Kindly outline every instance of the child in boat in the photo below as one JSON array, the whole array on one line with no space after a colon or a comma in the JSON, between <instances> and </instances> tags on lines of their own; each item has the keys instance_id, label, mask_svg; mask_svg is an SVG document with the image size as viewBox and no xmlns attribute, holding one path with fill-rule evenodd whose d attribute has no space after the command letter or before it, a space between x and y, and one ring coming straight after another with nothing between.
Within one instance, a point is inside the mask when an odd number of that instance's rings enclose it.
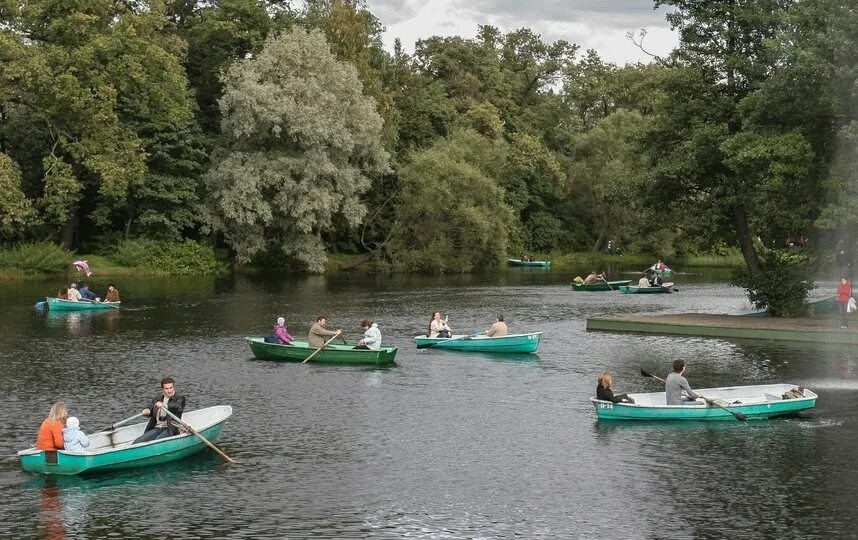
<instances>
[{"instance_id":1,"label":"child in boat","mask_svg":"<svg viewBox=\"0 0 858 540\"><path fill-rule=\"evenodd\" d=\"M288 330L285 324L285 319L282 317L278 317L277 323L274 327L274 337L277 338L277 343L286 345L290 345L292 340L295 339L288 332Z\"/></svg>"},{"instance_id":2,"label":"child in boat","mask_svg":"<svg viewBox=\"0 0 858 540\"><path fill-rule=\"evenodd\" d=\"M66 421L66 426L63 430L64 449L68 451L85 451L90 446L90 442L88 438L79 428L79 421L76 417L70 416Z\"/></svg>"},{"instance_id":3,"label":"child in boat","mask_svg":"<svg viewBox=\"0 0 858 540\"><path fill-rule=\"evenodd\" d=\"M615 395L613 392L613 378L611 372L603 372L598 379L596 396L598 400L609 401L613 403L629 403L633 404L635 401L626 394Z\"/></svg>"}]
</instances>

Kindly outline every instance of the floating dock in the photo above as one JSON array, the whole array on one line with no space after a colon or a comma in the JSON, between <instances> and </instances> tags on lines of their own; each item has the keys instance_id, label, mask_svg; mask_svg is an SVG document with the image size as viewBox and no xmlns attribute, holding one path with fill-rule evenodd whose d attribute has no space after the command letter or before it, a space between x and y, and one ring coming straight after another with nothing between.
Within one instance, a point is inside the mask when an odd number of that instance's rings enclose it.
<instances>
[{"instance_id":1,"label":"floating dock","mask_svg":"<svg viewBox=\"0 0 858 540\"><path fill-rule=\"evenodd\" d=\"M838 319L816 319L808 318L786 319L763 317L751 317L732 315L690 313L684 314L641 315L611 315L588 318L586 322L586 330L591 331L600 331L723 338L755 339L836 344L858 344L858 328L840 329Z\"/></svg>"}]
</instances>

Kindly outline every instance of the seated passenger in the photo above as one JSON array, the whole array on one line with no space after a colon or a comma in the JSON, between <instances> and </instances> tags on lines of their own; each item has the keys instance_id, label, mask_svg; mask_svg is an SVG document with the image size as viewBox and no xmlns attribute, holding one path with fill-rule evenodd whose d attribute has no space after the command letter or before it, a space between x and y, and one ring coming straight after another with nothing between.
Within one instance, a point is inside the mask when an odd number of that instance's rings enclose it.
<instances>
[{"instance_id":1,"label":"seated passenger","mask_svg":"<svg viewBox=\"0 0 858 540\"><path fill-rule=\"evenodd\" d=\"M90 290L87 284L83 284L79 291L80 294L83 300L94 301L96 297L95 293Z\"/></svg>"},{"instance_id":2,"label":"seated passenger","mask_svg":"<svg viewBox=\"0 0 858 540\"><path fill-rule=\"evenodd\" d=\"M71 301L77 302L82 300L82 296L79 291L78 292L76 283L72 283L68 289L68 300Z\"/></svg>"},{"instance_id":3,"label":"seated passenger","mask_svg":"<svg viewBox=\"0 0 858 540\"><path fill-rule=\"evenodd\" d=\"M109 284L104 299L105 302L120 302L120 299L118 291L113 284Z\"/></svg>"},{"instance_id":4,"label":"seated passenger","mask_svg":"<svg viewBox=\"0 0 858 540\"><path fill-rule=\"evenodd\" d=\"M650 281L647 277L648 276L644 276L639 280L638 285L638 287L649 287L651 286Z\"/></svg>"},{"instance_id":5,"label":"seated passenger","mask_svg":"<svg viewBox=\"0 0 858 540\"><path fill-rule=\"evenodd\" d=\"M663 286L664 281L663 281L662 277L657 274L653 274L651 279L650 282L651 286L655 287L659 287Z\"/></svg>"},{"instance_id":6,"label":"seated passenger","mask_svg":"<svg viewBox=\"0 0 858 540\"><path fill-rule=\"evenodd\" d=\"M496 322L492 324L490 328L486 331L485 335L489 337L505 337L508 333L508 328L504 320L504 316L500 313L496 318Z\"/></svg>"},{"instance_id":7,"label":"seated passenger","mask_svg":"<svg viewBox=\"0 0 858 540\"><path fill-rule=\"evenodd\" d=\"M615 395L613 392L613 381L612 374L608 372L603 372L598 379L596 396L598 400L607 401L614 403L634 403L634 400L626 394Z\"/></svg>"},{"instance_id":8,"label":"seated passenger","mask_svg":"<svg viewBox=\"0 0 858 540\"><path fill-rule=\"evenodd\" d=\"M584 284L593 284L599 281L599 277L596 271L592 270L588 276L584 279Z\"/></svg>"},{"instance_id":9,"label":"seated passenger","mask_svg":"<svg viewBox=\"0 0 858 540\"><path fill-rule=\"evenodd\" d=\"M59 291L56 298L62 300L68 300L68 287L64 287L59 290Z\"/></svg>"},{"instance_id":10,"label":"seated passenger","mask_svg":"<svg viewBox=\"0 0 858 540\"><path fill-rule=\"evenodd\" d=\"M70 451L84 451L90 446L90 442L88 438L79 428L79 420L75 417L71 416L66 421L66 426L63 430L63 437L65 450Z\"/></svg>"},{"instance_id":11,"label":"seated passenger","mask_svg":"<svg viewBox=\"0 0 858 540\"><path fill-rule=\"evenodd\" d=\"M429 328L428 337L433 338L450 338L452 335L452 331L448 324L448 317L442 320L440 312L436 311L432 315Z\"/></svg>"},{"instance_id":12,"label":"seated passenger","mask_svg":"<svg viewBox=\"0 0 858 540\"><path fill-rule=\"evenodd\" d=\"M364 335L363 339L359 340L355 349L361 349L380 350L382 338L380 330L377 324L370 320L366 319L361 322L361 326L364 331Z\"/></svg>"},{"instance_id":13,"label":"seated passenger","mask_svg":"<svg viewBox=\"0 0 858 540\"><path fill-rule=\"evenodd\" d=\"M41 425L37 435L36 448L40 450L53 451L64 449L63 430L68 414L64 402L57 402L51 408L48 416Z\"/></svg>"},{"instance_id":14,"label":"seated passenger","mask_svg":"<svg viewBox=\"0 0 858 540\"><path fill-rule=\"evenodd\" d=\"M274 327L274 336L276 339L276 343L281 344L290 345L292 340L295 338L288 333L288 329L285 324L285 318L278 316L277 323Z\"/></svg>"}]
</instances>

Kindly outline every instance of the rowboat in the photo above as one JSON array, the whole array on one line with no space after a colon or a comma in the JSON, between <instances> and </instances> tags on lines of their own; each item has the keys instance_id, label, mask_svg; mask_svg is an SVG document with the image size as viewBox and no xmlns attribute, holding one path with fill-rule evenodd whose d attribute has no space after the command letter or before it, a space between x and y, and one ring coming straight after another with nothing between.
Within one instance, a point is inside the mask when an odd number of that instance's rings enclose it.
<instances>
[{"instance_id":1,"label":"rowboat","mask_svg":"<svg viewBox=\"0 0 858 540\"><path fill-rule=\"evenodd\" d=\"M540 267L545 268L550 267L550 261L526 261L519 259L507 259L508 266L513 267Z\"/></svg>"},{"instance_id":2,"label":"rowboat","mask_svg":"<svg viewBox=\"0 0 858 540\"><path fill-rule=\"evenodd\" d=\"M665 283L660 286L651 287L629 286L622 286L619 288L621 293L628 294L648 294L671 293L671 288L674 283Z\"/></svg>"},{"instance_id":3,"label":"rowboat","mask_svg":"<svg viewBox=\"0 0 858 540\"><path fill-rule=\"evenodd\" d=\"M794 384L770 384L766 385L743 386L724 388L705 388L694 392L713 401L718 405L710 406L701 398L683 405L666 405L665 392L628 394L636 403L613 403L592 398L598 418L604 420L736 420L731 412L744 414L747 419L762 419L793 414L814 407L818 396L810 390L801 388ZM788 391L798 389L803 397L790 398L785 395Z\"/></svg>"},{"instance_id":4,"label":"rowboat","mask_svg":"<svg viewBox=\"0 0 858 540\"><path fill-rule=\"evenodd\" d=\"M501 337L490 337L483 335L478 336L460 335L455 335L449 338L430 338L423 335L414 337L418 349L430 347L437 349L457 350L479 352L530 353L536 352L542 336L542 332L521 334L511 334Z\"/></svg>"},{"instance_id":5,"label":"rowboat","mask_svg":"<svg viewBox=\"0 0 858 540\"><path fill-rule=\"evenodd\" d=\"M836 295L834 295L807 302L808 305L813 315L816 315L829 312L835 308L836 302ZM740 313L739 315L751 317L766 317L770 316L768 308Z\"/></svg>"},{"instance_id":6,"label":"rowboat","mask_svg":"<svg viewBox=\"0 0 858 540\"><path fill-rule=\"evenodd\" d=\"M586 284L572 283L571 285L574 291L586 291L590 292L616 290L621 286L627 286L632 280L617 280L619 281L598 282L590 284Z\"/></svg>"},{"instance_id":7,"label":"rowboat","mask_svg":"<svg viewBox=\"0 0 858 540\"><path fill-rule=\"evenodd\" d=\"M70 311L93 310L102 310L119 309L121 302L112 302L76 301L65 300L51 297L46 298L48 308L53 311Z\"/></svg>"},{"instance_id":8,"label":"rowboat","mask_svg":"<svg viewBox=\"0 0 858 540\"><path fill-rule=\"evenodd\" d=\"M187 433L132 445L134 440L143 434L147 421L88 436L91 444L87 451L46 451L33 448L17 452L24 472L54 475L71 475L132 468L163 463L180 459L205 449L205 443L194 434ZM217 440L225 423L232 413L232 406L221 405L185 412L182 419L212 443Z\"/></svg>"},{"instance_id":9,"label":"rowboat","mask_svg":"<svg viewBox=\"0 0 858 540\"><path fill-rule=\"evenodd\" d=\"M339 345L329 344L312 357L311 363L339 364L378 365L394 365L397 347L383 347L379 350L363 349L354 349L354 345ZM245 337L255 357L259 359L302 362L310 355L319 350L304 341L292 341L290 345L266 343L264 337Z\"/></svg>"}]
</instances>

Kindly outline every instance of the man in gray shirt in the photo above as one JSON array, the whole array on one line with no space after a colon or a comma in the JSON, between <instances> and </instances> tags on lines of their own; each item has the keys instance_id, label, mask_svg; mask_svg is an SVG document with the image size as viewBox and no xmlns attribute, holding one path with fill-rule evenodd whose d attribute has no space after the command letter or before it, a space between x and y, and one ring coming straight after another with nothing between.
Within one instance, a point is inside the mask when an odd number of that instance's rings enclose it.
<instances>
[{"instance_id":1,"label":"man in gray shirt","mask_svg":"<svg viewBox=\"0 0 858 540\"><path fill-rule=\"evenodd\" d=\"M685 361L681 359L673 361L673 372L668 375L665 382L666 405L674 405L691 404L695 402L684 400L681 395L681 391L684 390L688 398L693 399L698 398L698 395L692 391L688 382L683 375L685 371Z\"/></svg>"}]
</instances>

